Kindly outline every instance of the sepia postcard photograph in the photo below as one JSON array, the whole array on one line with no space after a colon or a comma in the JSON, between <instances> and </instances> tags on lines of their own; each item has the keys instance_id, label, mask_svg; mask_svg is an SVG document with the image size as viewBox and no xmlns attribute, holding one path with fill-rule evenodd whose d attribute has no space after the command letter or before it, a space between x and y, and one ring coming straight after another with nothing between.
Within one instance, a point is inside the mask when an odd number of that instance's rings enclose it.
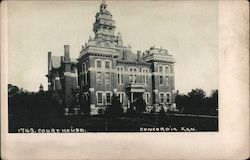
<instances>
[{"instance_id":1,"label":"sepia postcard photograph","mask_svg":"<svg viewBox=\"0 0 250 160\"><path fill-rule=\"evenodd\" d=\"M88 132L154 132L219 131L218 122L218 2L207 2L197 3L189 2L162 2L156 3L150 2L130 4L126 2L119 2L103 0L85 3L77 2L64 3L56 2L9 2L9 41L13 43L9 47L8 62L9 66L8 75L8 107L9 133ZM206 8L202 7L206 3ZM20 12L15 12L16 8Z\"/></svg>"},{"instance_id":2,"label":"sepia postcard photograph","mask_svg":"<svg viewBox=\"0 0 250 160\"><path fill-rule=\"evenodd\" d=\"M143 132L143 136L162 133L161 137L167 135L175 133L194 132L198 134L219 134L223 132L222 123L224 116L221 110L222 106L221 91L224 79L220 77L225 73L220 67L222 66L220 48L220 2L216 1L129 1L97 0L95 1L7 1L5 13L5 33L5 40L7 54L4 55L5 64L1 65L1 71L5 77L1 84L1 88L5 90L4 94L6 102L1 104L1 115L5 115L6 134L14 136L23 136L28 137L44 135L86 135L93 133L121 134L125 133L134 136Z\"/></svg>"}]
</instances>

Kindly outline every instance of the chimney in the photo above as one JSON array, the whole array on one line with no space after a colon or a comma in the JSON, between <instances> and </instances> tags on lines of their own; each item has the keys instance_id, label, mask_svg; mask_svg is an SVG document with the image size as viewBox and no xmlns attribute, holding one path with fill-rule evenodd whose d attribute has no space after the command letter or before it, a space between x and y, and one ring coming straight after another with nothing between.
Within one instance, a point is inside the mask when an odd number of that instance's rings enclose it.
<instances>
[{"instance_id":1,"label":"chimney","mask_svg":"<svg viewBox=\"0 0 250 160\"><path fill-rule=\"evenodd\" d=\"M61 64L64 63L64 57L63 56L59 57L61 58Z\"/></svg>"},{"instance_id":2,"label":"chimney","mask_svg":"<svg viewBox=\"0 0 250 160\"><path fill-rule=\"evenodd\" d=\"M67 45L64 45L64 53L65 63L69 63L70 61L70 56L69 53L70 55L69 51L69 47L71 46Z\"/></svg>"},{"instance_id":3,"label":"chimney","mask_svg":"<svg viewBox=\"0 0 250 160\"><path fill-rule=\"evenodd\" d=\"M141 51L137 51L137 61L141 61Z\"/></svg>"},{"instance_id":4,"label":"chimney","mask_svg":"<svg viewBox=\"0 0 250 160\"><path fill-rule=\"evenodd\" d=\"M51 52L48 52L48 71L50 71L51 65Z\"/></svg>"}]
</instances>

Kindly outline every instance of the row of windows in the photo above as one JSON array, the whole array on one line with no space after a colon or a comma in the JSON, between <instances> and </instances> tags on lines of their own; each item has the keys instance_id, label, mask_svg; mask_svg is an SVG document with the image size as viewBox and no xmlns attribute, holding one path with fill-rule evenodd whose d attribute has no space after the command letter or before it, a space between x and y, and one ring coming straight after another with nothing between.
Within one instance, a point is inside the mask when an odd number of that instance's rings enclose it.
<instances>
[{"instance_id":1,"label":"row of windows","mask_svg":"<svg viewBox=\"0 0 250 160\"><path fill-rule=\"evenodd\" d=\"M96 81L99 83L103 83L103 74L104 76L104 80L105 84L110 84L111 82L111 73L109 72L100 72L98 71L96 75ZM117 83L122 85L123 83L124 85L124 74L123 76L122 72L118 72L117 77ZM132 83L136 83L138 82L137 75L135 74L130 74L129 77L129 81ZM144 85L149 85L149 76L145 75L143 75L142 78L142 83L146 84ZM83 84L87 84L88 83L87 80L88 80L87 77L88 74L87 73L83 75ZM164 76L159 76L159 83L161 86L164 85ZM169 86L169 77L167 76L165 76L165 85L168 86Z\"/></svg>"},{"instance_id":2,"label":"row of windows","mask_svg":"<svg viewBox=\"0 0 250 160\"><path fill-rule=\"evenodd\" d=\"M104 61L100 59L97 59L95 64L96 68L102 68L104 67L105 69L109 69L113 68L111 66L111 61L107 60L104 60ZM162 74L164 73L169 74L167 73L171 73L170 68L171 67L167 66L159 65L158 68L158 72L162 73ZM133 72L138 72L138 68L134 67L130 67L129 66L128 71ZM149 69L147 68L143 68L142 71L142 73L147 74L149 73ZM118 66L117 69L119 71L125 71L124 67L122 66Z\"/></svg>"},{"instance_id":3,"label":"row of windows","mask_svg":"<svg viewBox=\"0 0 250 160\"><path fill-rule=\"evenodd\" d=\"M111 103L112 96L112 92L108 91L108 92L97 91L96 93L97 101L97 105L103 105L104 104L104 100L106 105L110 105Z\"/></svg>"},{"instance_id":4,"label":"row of windows","mask_svg":"<svg viewBox=\"0 0 250 160\"><path fill-rule=\"evenodd\" d=\"M108 105L112 103L111 102L112 92L105 92L105 93L101 91L97 91L97 103L98 105L102 105L104 101L104 98L107 105L108 103ZM118 92L117 95L120 103L123 104L125 103L125 99L126 95L125 92ZM147 92L145 94L144 92L143 99L145 100L146 104L148 104L150 99L150 94L151 93Z\"/></svg>"},{"instance_id":5,"label":"row of windows","mask_svg":"<svg viewBox=\"0 0 250 160\"><path fill-rule=\"evenodd\" d=\"M107 60L103 61L104 60L97 59L95 64L96 68L101 68L105 67L105 69L111 69L112 68L111 65L111 61Z\"/></svg>"},{"instance_id":6,"label":"row of windows","mask_svg":"<svg viewBox=\"0 0 250 160\"><path fill-rule=\"evenodd\" d=\"M111 73L109 72L104 72L106 73L101 72L97 72L96 77L97 84L98 83L103 83L103 73L104 75L104 80L105 84L110 84L111 82Z\"/></svg>"},{"instance_id":7,"label":"row of windows","mask_svg":"<svg viewBox=\"0 0 250 160\"><path fill-rule=\"evenodd\" d=\"M169 74L170 72L170 67L168 66L159 65L158 68L158 72L162 73L163 74L164 73Z\"/></svg>"},{"instance_id":8,"label":"row of windows","mask_svg":"<svg viewBox=\"0 0 250 160\"><path fill-rule=\"evenodd\" d=\"M138 68L134 67L130 67L129 66L128 71L132 72L136 72L137 73L138 72ZM124 72L122 71L125 71L124 67L122 66L117 66L117 70L118 72L120 71ZM142 71L142 73L147 74L149 74L149 69L147 68L143 68Z\"/></svg>"},{"instance_id":9,"label":"row of windows","mask_svg":"<svg viewBox=\"0 0 250 160\"><path fill-rule=\"evenodd\" d=\"M163 80L164 82L163 78L164 80L163 76L159 76L159 84L162 85L163 85ZM165 76L165 85L168 86L169 84L169 77L167 76Z\"/></svg>"},{"instance_id":10,"label":"row of windows","mask_svg":"<svg viewBox=\"0 0 250 160\"><path fill-rule=\"evenodd\" d=\"M169 93L161 93L163 92L159 93L159 103L162 104L165 102L168 104L170 103L171 94ZM164 98L165 97L167 98Z\"/></svg>"}]
</instances>

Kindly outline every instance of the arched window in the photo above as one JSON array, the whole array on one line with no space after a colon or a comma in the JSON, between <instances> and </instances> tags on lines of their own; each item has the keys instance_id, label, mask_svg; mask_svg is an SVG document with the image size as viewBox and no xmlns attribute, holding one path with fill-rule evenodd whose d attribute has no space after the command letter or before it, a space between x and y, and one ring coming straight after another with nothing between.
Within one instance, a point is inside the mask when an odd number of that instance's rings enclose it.
<instances>
[{"instance_id":1,"label":"arched window","mask_svg":"<svg viewBox=\"0 0 250 160\"><path fill-rule=\"evenodd\" d=\"M163 67L164 66L160 65L158 67L158 72L163 73Z\"/></svg>"},{"instance_id":2,"label":"arched window","mask_svg":"<svg viewBox=\"0 0 250 160\"><path fill-rule=\"evenodd\" d=\"M165 66L165 73L168 74L170 73L170 67L169 66Z\"/></svg>"}]
</instances>

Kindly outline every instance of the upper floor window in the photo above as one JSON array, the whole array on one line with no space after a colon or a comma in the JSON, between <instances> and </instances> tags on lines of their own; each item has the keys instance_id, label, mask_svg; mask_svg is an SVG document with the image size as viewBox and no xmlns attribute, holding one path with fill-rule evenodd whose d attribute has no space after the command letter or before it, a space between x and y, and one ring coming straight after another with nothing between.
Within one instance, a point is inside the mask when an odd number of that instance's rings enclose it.
<instances>
[{"instance_id":1,"label":"upper floor window","mask_svg":"<svg viewBox=\"0 0 250 160\"><path fill-rule=\"evenodd\" d=\"M85 66L85 62L83 62L82 65L82 70L84 73L86 69Z\"/></svg>"},{"instance_id":2,"label":"upper floor window","mask_svg":"<svg viewBox=\"0 0 250 160\"><path fill-rule=\"evenodd\" d=\"M169 84L169 77L167 75L165 78L165 83L167 87Z\"/></svg>"},{"instance_id":3,"label":"upper floor window","mask_svg":"<svg viewBox=\"0 0 250 160\"><path fill-rule=\"evenodd\" d=\"M136 80L137 76L136 76L138 69L134 67L129 68L129 71L134 73L130 73L130 77L128 78L130 78L130 82L134 83L138 82Z\"/></svg>"},{"instance_id":4,"label":"upper floor window","mask_svg":"<svg viewBox=\"0 0 250 160\"><path fill-rule=\"evenodd\" d=\"M110 72L106 72L105 75L105 83L108 84L111 82L111 76Z\"/></svg>"},{"instance_id":5,"label":"upper floor window","mask_svg":"<svg viewBox=\"0 0 250 160\"><path fill-rule=\"evenodd\" d=\"M86 71L88 71L89 67L89 62L87 60L85 66L86 64Z\"/></svg>"},{"instance_id":6,"label":"upper floor window","mask_svg":"<svg viewBox=\"0 0 250 160\"><path fill-rule=\"evenodd\" d=\"M123 74L122 74L124 70L124 68L120 66L118 67L117 68L118 71L117 76L117 83L119 84L123 84Z\"/></svg>"},{"instance_id":7,"label":"upper floor window","mask_svg":"<svg viewBox=\"0 0 250 160\"><path fill-rule=\"evenodd\" d=\"M167 66L165 68L165 73L168 74L170 73L170 68L171 67Z\"/></svg>"},{"instance_id":8,"label":"upper floor window","mask_svg":"<svg viewBox=\"0 0 250 160\"><path fill-rule=\"evenodd\" d=\"M159 66L159 72L162 73L163 71L163 66Z\"/></svg>"},{"instance_id":9,"label":"upper floor window","mask_svg":"<svg viewBox=\"0 0 250 160\"><path fill-rule=\"evenodd\" d=\"M101 82L102 84L102 73L101 72L97 72L96 76L97 82Z\"/></svg>"},{"instance_id":10,"label":"upper floor window","mask_svg":"<svg viewBox=\"0 0 250 160\"><path fill-rule=\"evenodd\" d=\"M102 61L100 60L96 60L96 67L98 68L102 68Z\"/></svg>"},{"instance_id":11,"label":"upper floor window","mask_svg":"<svg viewBox=\"0 0 250 160\"><path fill-rule=\"evenodd\" d=\"M147 68L144 68L143 70L142 68L143 76L142 75L143 82L146 86L147 85L149 84L149 75L148 77L149 70Z\"/></svg>"},{"instance_id":12,"label":"upper floor window","mask_svg":"<svg viewBox=\"0 0 250 160\"><path fill-rule=\"evenodd\" d=\"M130 70L128 71L133 72L137 72L137 68L133 67L132 67L128 69Z\"/></svg>"},{"instance_id":13,"label":"upper floor window","mask_svg":"<svg viewBox=\"0 0 250 160\"><path fill-rule=\"evenodd\" d=\"M105 67L106 69L110 69L111 67L111 62L109 61L105 61Z\"/></svg>"},{"instance_id":14,"label":"upper floor window","mask_svg":"<svg viewBox=\"0 0 250 160\"><path fill-rule=\"evenodd\" d=\"M159 84L162 85L163 85L163 76L159 76Z\"/></svg>"}]
</instances>

